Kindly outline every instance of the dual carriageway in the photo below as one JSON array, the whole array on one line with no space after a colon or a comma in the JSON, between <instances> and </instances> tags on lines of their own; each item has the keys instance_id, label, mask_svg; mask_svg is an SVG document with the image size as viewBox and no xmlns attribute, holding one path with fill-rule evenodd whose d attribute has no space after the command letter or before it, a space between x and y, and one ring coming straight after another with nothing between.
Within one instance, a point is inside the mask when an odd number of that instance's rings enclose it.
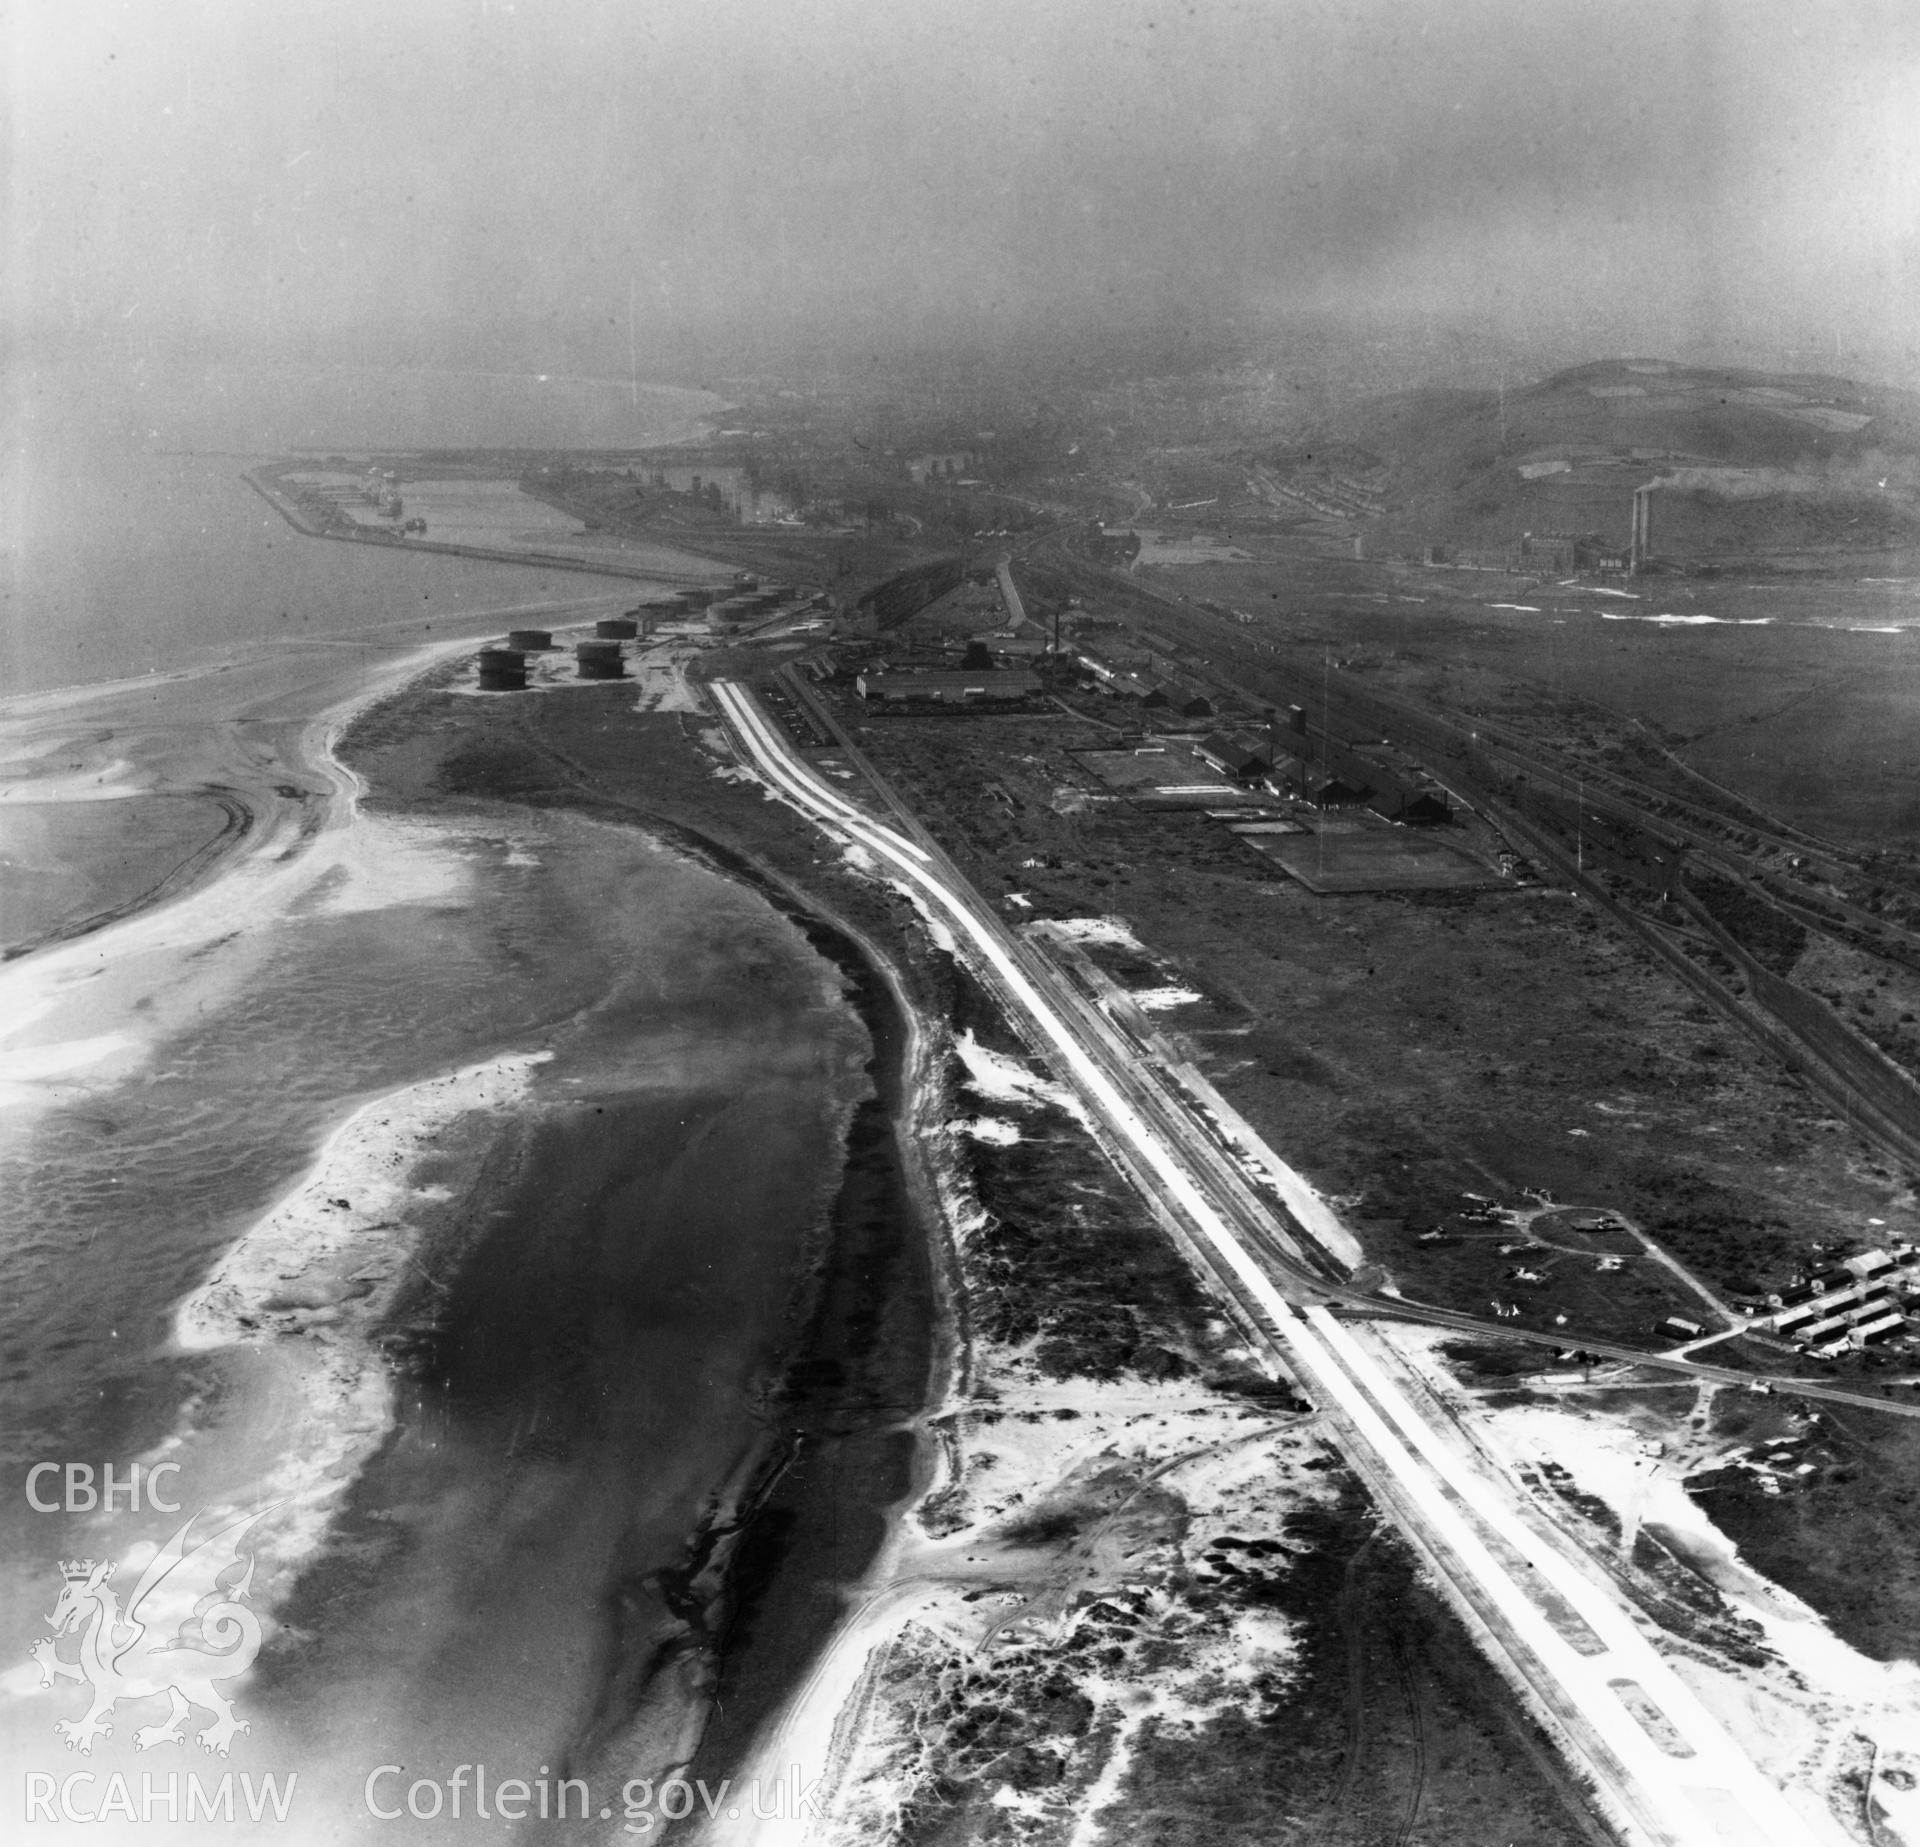
<instances>
[{"instance_id":1,"label":"dual carriageway","mask_svg":"<svg viewBox=\"0 0 1920 1847\"><path fill-rule=\"evenodd\" d=\"M1334 1312L1341 1304L1484 1332L1480 1320L1370 1297L1347 1287L1310 1235L1329 1210L1303 1179L1263 1146L1257 1164L1275 1183L1264 1188L1203 1121L1176 1082L1033 945L1011 931L858 755L886 818L821 778L745 685L719 680L711 688L744 760L770 789L900 890L951 935L1021 1030L1080 1096L1108 1149L1182 1246L1209 1273L1260 1346L1317 1404L1338 1447L1422 1557L1474 1632L1558 1738L1607 1817L1629 1842L1674 1847L1725 1840L1753 1847L1807 1847L1844 1838L1827 1816L1803 1812L1765 1775L1673 1669L1623 1587L1541 1514L1521 1487L1370 1327ZM1752 1375L1669 1359L1671 1369L1748 1385ZM1642 1364L1650 1355L1598 1348Z\"/></svg>"}]
</instances>

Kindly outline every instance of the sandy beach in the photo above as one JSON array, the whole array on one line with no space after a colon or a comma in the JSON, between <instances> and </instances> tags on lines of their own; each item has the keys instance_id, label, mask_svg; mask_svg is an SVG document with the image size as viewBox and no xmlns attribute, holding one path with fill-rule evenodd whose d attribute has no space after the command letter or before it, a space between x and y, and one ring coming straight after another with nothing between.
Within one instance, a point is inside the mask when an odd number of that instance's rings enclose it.
<instances>
[{"instance_id":1,"label":"sandy beach","mask_svg":"<svg viewBox=\"0 0 1920 1847\"><path fill-rule=\"evenodd\" d=\"M327 1839L364 1810L360 1782L395 1739L435 1776L465 1761L558 1765L599 1790L680 1781L787 1795L695 1830L705 1841L854 1841L961 1808L1090 1847L1177 1738L1267 1740L1283 1714L1317 1714L1294 1754L1310 1767L1329 1723L1323 1574L1374 1546L1356 1490L1288 1384L1266 1376L1149 1224L1128 1226L1133 1308L1093 1290L1085 1335L1041 1337L1007 1245L1009 1211L1137 1209L1096 1150L1074 1093L1028 1054L872 869L815 854L812 833L727 763L671 637L624 683L591 688L549 666L522 699L478 697L460 641L377 662L305 717L282 690L232 733L227 782L251 819L186 891L15 960L17 1156L93 1163L72 1224L115 1223L85 1123L138 1119L171 1078L231 1105L290 1055L326 1066L255 1138L253 1204L191 1214L193 1234L133 1274L114 1245L96 1307L137 1390L117 1410L117 1453L180 1464L198 1506L262 1519L256 1580L267 1640L248 1688L258 1761L298 1762ZM1489 1424L1510 1468L1566 1459L1583 1488L1706 1572L1779 1663L1762 1685L1701 1650L1681 1663L1701 1696L1809 1806L1858 1769L1849 1738L1896 1753L1916 1706L1909 1679L1866 1663L1741 1561L1670 1474L1644 1475L1620 1424L1510 1411ZM153 776L138 736L72 724L146 688L29 710L40 791L83 811L130 812ZM1262 1182L1338 1231L1335 1212L1190 1068L1184 1077ZM8 1739L29 1756L48 1741L38 1691L20 1671L6 1679ZM1486 1743L1486 1719L1459 1682L1445 1723ZM1401 1355L1443 1398L1455 1386L1417 1339ZM1515 1759L1516 1802L1553 1804ZM567 1836L612 1839L630 1809Z\"/></svg>"},{"instance_id":2,"label":"sandy beach","mask_svg":"<svg viewBox=\"0 0 1920 1847\"><path fill-rule=\"evenodd\" d=\"M2 713L17 813L136 812L164 790L217 786L247 819L175 889L133 891L79 916L45 905L42 945L6 968L8 1161L50 1209L13 1253L20 1330L73 1325L65 1368L23 1403L20 1440L178 1463L184 1494L205 1510L264 1508L255 1585L267 1632L245 1749L297 1764L332 1816L348 1814L379 1736L422 1724L426 1685L447 1691L419 1748L533 1750L518 1685L493 1674L500 1624L472 1628L480 1611L545 1611L541 1701L548 1756L682 1762L697 1738L712 1666L678 1582L721 1597L735 1509L767 1493L768 1390L839 1175L839 1149L869 1058L864 1030L842 997L846 975L762 897L633 826L469 804L460 816L400 814L334 753L355 720L425 674L428 699L464 704L465 637L413 648L314 649L168 680L36 695ZM33 1669L6 1677L9 1752L29 1764L56 1742ZM9 1609L33 1609L56 1525L14 1518ZM539 1599L509 1567L536 1506L559 1517ZM606 1626L608 1577L656 1584L652 1624ZM80 1513L58 1522L66 1552L111 1545L122 1526ZM109 1429L71 1387L102 1361L126 1385L108 1394ZM543 1298L569 1334L530 1349L529 1304ZM394 1658L393 1609L431 1618ZM539 1251L548 1279L497 1287ZM449 1650L478 1649L473 1670L445 1682ZM102 1171L98 1125L112 1118L116 1161ZM137 876L113 865L88 900ZM579 1319L628 1303L596 1334Z\"/></svg>"}]
</instances>

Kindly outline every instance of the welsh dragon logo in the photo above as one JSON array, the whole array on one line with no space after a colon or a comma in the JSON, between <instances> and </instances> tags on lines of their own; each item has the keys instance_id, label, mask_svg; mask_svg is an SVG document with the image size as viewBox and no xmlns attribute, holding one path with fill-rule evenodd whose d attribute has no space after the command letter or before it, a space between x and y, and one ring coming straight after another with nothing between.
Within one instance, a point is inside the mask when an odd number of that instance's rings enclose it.
<instances>
[{"instance_id":1,"label":"welsh dragon logo","mask_svg":"<svg viewBox=\"0 0 1920 1847\"><path fill-rule=\"evenodd\" d=\"M243 1565L238 1540L262 1514L255 1512L189 1546L188 1534L199 1514L190 1517L145 1567L123 1609L112 1583L114 1564L90 1559L62 1561L63 1587L49 1620L54 1630L30 1650L46 1689L67 1678L91 1687L92 1705L82 1718L55 1722L69 1749L90 1756L96 1737L111 1736L116 1706L167 1694L171 1706L165 1722L141 1727L132 1736L137 1750L185 1740L184 1725L194 1707L212 1711L214 1722L196 1734L205 1750L225 1757L235 1734L251 1730L213 1683L241 1676L252 1664L263 1641L259 1617L246 1605L255 1566L249 1553L237 1581L223 1587L220 1580ZM77 1660L58 1652L67 1638L78 1638Z\"/></svg>"}]
</instances>

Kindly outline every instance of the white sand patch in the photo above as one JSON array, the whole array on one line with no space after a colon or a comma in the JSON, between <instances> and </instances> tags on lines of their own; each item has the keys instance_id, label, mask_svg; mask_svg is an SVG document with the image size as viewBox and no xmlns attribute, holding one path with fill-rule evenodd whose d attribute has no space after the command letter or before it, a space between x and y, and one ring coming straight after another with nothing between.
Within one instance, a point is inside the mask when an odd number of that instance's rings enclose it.
<instances>
[{"instance_id":1,"label":"white sand patch","mask_svg":"<svg viewBox=\"0 0 1920 1847\"><path fill-rule=\"evenodd\" d=\"M138 1043L128 1035L116 1033L95 1036L84 1040L39 1045L14 1051L0 1050L0 1085L39 1082L93 1066Z\"/></svg>"},{"instance_id":2,"label":"white sand patch","mask_svg":"<svg viewBox=\"0 0 1920 1847\"><path fill-rule=\"evenodd\" d=\"M1734 1545L1685 1489L1688 1475L1712 1470L1745 1453L1719 1441L1646 1435L1621 1418L1584 1406L1476 1404L1473 1415L1491 1450L1510 1466L1557 1463L1580 1490L1603 1501L1621 1523L1623 1553L1640 1530L1651 1532L1710 1583L1735 1616L1756 1625L1783 1668L1710 1663L1694 1648L1670 1651L1671 1663L1766 1771L1807 1803L1831 1804L1832 1762L1850 1734L1869 1740L1888 1766L1920 1773L1920 1663L1876 1663L1841 1640L1813 1607L1745 1565ZM1441 1333L1382 1325L1381 1332L1449 1399L1459 1404L1464 1394L1435 1352ZM1920 1847L1920 1796L1878 1783L1892 1838Z\"/></svg>"},{"instance_id":3,"label":"white sand patch","mask_svg":"<svg viewBox=\"0 0 1920 1847\"><path fill-rule=\"evenodd\" d=\"M1257 1510L1263 1492L1290 1472L1276 1460L1271 1445L1307 1454L1313 1439L1289 1435L1275 1440L1270 1422L1249 1426L1247 1404L1191 1379L1102 1381L1043 1376L1025 1348L982 1347L976 1355L980 1378L991 1381L996 1404L951 1407L948 1413L965 1431L962 1509L943 1511L939 1537L921 1535L908 1550L915 1569L952 1572L983 1545L997 1545L993 1529L1031 1509L1051 1491L1102 1464L1161 1462L1185 1453L1176 1482L1199 1520L1251 1518L1260 1531L1266 1522Z\"/></svg>"},{"instance_id":4,"label":"white sand patch","mask_svg":"<svg viewBox=\"0 0 1920 1847\"><path fill-rule=\"evenodd\" d=\"M990 1116L981 1116L968 1119L956 1125L960 1131L976 1140L996 1146L1010 1146L1023 1140L1019 1127L1004 1118Z\"/></svg>"},{"instance_id":5,"label":"white sand patch","mask_svg":"<svg viewBox=\"0 0 1920 1847\"><path fill-rule=\"evenodd\" d=\"M472 867L455 848L457 837L441 826L362 813L337 857L335 876L317 896L313 909L324 915L344 915L408 906L464 904L474 883Z\"/></svg>"},{"instance_id":6,"label":"white sand patch","mask_svg":"<svg viewBox=\"0 0 1920 1847\"><path fill-rule=\"evenodd\" d=\"M148 1041L127 1032L108 1032L75 1039L0 1050L0 1147L23 1136L32 1120L45 1111L118 1084L136 1073L152 1049Z\"/></svg>"},{"instance_id":7,"label":"white sand patch","mask_svg":"<svg viewBox=\"0 0 1920 1847\"><path fill-rule=\"evenodd\" d=\"M914 906L923 929L934 946L957 961L964 961L964 953L958 939L944 917L927 902L924 892L907 881L895 878L883 881L894 891Z\"/></svg>"},{"instance_id":8,"label":"white sand patch","mask_svg":"<svg viewBox=\"0 0 1920 1847\"><path fill-rule=\"evenodd\" d=\"M980 1044L969 1029L954 1036L954 1049L966 1070L968 1087L991 1102L1031 1107L1046 1103L1066 1104L1066 1097L1061 1088L1013 1058Z\"/></svg>"},{"instance_id":9,"label":"white sand patch","mask_svg":"<svg viewBox=\"0 0 1920 1847\"><path fill-rule=\"evenodd\" d=\"M1684 614L1666 613L1652 614L1603 612L1603 619L1614 621L1631 620L1666 626L1712 626L1731 625L1723 619L1704 614Z\"/></svg>"},{"instance_id":10,"label":"white sand patch","mask_svg":"<svg viewBox=\"0 0 1920 1847\"><path fill-rule=\"evenodd\" d=\"M131 798L147 792L130 759L118 758L97 769L89 768L67 773L9 781L0 787L0 804L21 805L59 804ZM0 765L0 775L12 770L12 763Z\"/></svg>"},{"instance_id":11,"label":"white sand patch","mask_svg":"<svg viewBox=\"0 0 1920 1847\"><path fill-rule=\"evenodd\" d=\"M292 1405L280 1405L267 1478L253 1485L250 1505L278 1504L271 1526L269 1585L283 1589L319 1542L340 1496L392 1426L392 1390L384 1359L367 1334L386 1317L411 1271L419 1233L414 1217L445 1189L416 1188L409 1177L435 1136L469 1114L505 1111L525 1102L534 1069L553 1055L543 1051L497 1058L401 1089L361 1106L328 1138L309 1172L225 1254L207 1281L181 1303L175 1314L175 1342L187 1351L242 1347L268 1350L293 1373Z\"/></svg>"},{"instance_id":12,"label":"white sand patch","mask_svg":"<svg viewBox=\"0 0 1920 1847\"><path fill-rule=\"evenodd\" d=\"M1140 1008L1155 1011L1170 1010L1203 1001L1206 997L1196 990L1175 984L1129 991L1128 997Z\"/></svg>"},{"instance_id":13,"label":"white sand patch","mask_svg":"<svg viewBox=\"0 0 1920 1847\"><path fill-rule=\"evenodd\" d=\"M1093 943L1144 952L1143 948L1124 919L1117 916L1106 915L1050 920L1045 927L1052 932L1079 943Z\"/></svg>"}]
</instances>

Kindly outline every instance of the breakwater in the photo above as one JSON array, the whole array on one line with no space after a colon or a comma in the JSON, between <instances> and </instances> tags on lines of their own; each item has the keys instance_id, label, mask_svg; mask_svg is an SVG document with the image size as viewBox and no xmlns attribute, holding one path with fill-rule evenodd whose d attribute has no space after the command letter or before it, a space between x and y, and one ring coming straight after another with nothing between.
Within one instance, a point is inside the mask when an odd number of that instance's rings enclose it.
<instances>
[{"instance_id":1,"label":"breakwater","mask_svg":"<svg viewBox=\"0 0 1920 1847\"><path fill-rule=\"evenodd\" d=\"M309 537L370 546L390 553L439 555L568 571L581 574L652 583L697 586L713 583L719 567L700 572L679 571L612 559L588 559L569 554L535 549L514 549L391 535L376 528L348 529L326 525L312 519L296 502L251 469L240 477L297 531Z\"/></svg>"}]
</instances>

